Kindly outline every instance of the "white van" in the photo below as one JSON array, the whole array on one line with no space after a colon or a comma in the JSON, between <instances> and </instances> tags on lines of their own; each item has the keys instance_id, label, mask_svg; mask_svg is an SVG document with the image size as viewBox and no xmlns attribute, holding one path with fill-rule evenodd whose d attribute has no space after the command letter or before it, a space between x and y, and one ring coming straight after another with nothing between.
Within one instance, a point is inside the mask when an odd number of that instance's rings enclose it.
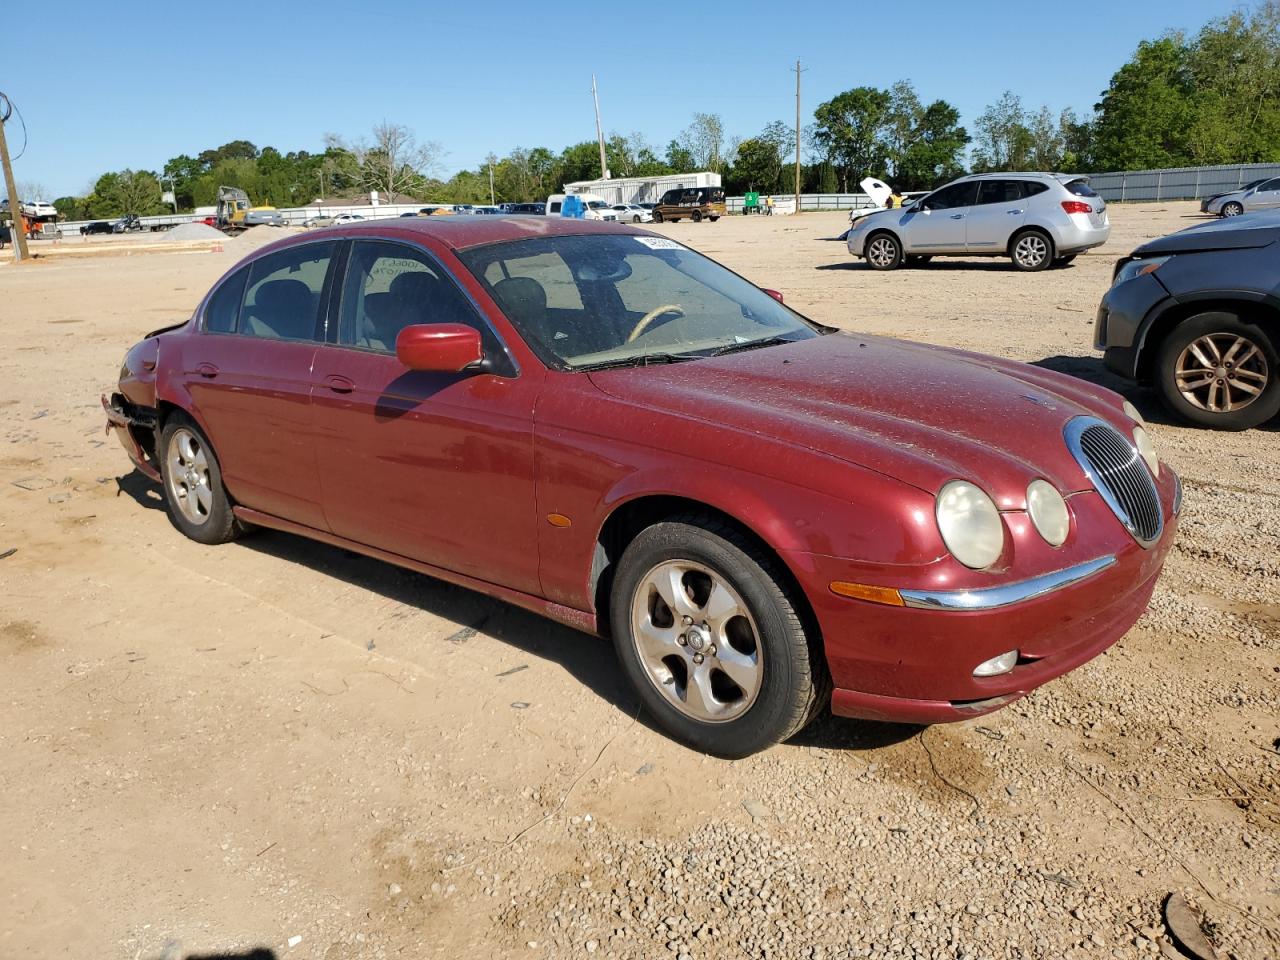
<instances>
[{"instance_id":1,"label":"white van","mask_svg":"<svg viewBox=\"0 0 1280 960\"><path fill-rule=\"evenodd\" d=\"M617 215L611 204L598 195L587 193L574 195L585 205L584 219L607 221L617 221ZM561 216L565 194L553 194L548 197L545 212L547 216Z\"/></svg>"}]
</instances>

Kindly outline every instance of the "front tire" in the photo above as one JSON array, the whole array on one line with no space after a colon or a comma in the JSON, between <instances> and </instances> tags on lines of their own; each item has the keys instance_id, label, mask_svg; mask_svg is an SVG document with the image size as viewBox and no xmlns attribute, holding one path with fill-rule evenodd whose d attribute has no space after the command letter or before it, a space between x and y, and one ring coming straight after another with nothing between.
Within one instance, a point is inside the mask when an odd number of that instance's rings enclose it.
<instances>
[{"instance_id":1,"label":"front tire","mask_svg":"<svg viewBox=\"0 0 1280 960\"><path fill-rule=\"evenodd\" d=\"M702 221L702 215L700 211L694 210L692 216L693 222L698 223Z\"/></svg>"},{"instance_id":2,"label":"front tire","mask_svg":"<svg viewBox=\"0 0 1280 960\"><path fill-rule=\"evenodd\" d=\"M653 222L658 223L664 222L664 216L661 211L655 210L653 213Z\"/></svg>"},{"instance_id":3,"label":"front tire","mask_svg":"<svg viewBox=\"0 0 1280 960\"><path fill-rule=\"evenodd\" d=\"M1241 203L1232 201L1224 205L1222 209L1222 217L1233 217L1238 216L1244 213L1244 209Z\"/></svg>"},{"instance_id":4,"label":"front tire","mask_svg":"<svg viewBox=\"0 0 1280 960\"><path fill-rule=\"evenodd\" d=\"M1234 313L1214 311L1194 316L1178 325L1161 344L1157 357L1157 384L1165 405L1176 415L1195 424L1221 430L1245 430L1265 422L1280 412L1280 358L1275 342L1257 325L1247 322Z\"/></svg>"},{"instance_id":5,"label":"front tire","mask_svg":"<svg viewBox=\"0 0 1280 960\"><path fill-rule=\"evenodd\" d=\"M1010 243L1010 256L1015 269L1026 272L1035 272L1046 269L1053 262L1053 241L1045 234L1038 230L1026 230L1016 235Z\"/></svg>"},{"instance_id":6,"label":"front tire","mask_svg":"<svg viewBox=\"0 0 1280 960\"><path fill-rule=\"evenodd\" d=\"M236 539L244 530L234 515L230 501L222 482L219 464L211 446L200 428L187 415L176 413L168 418L161 435L160 450L160 464L166 503L171 521L186 537L205 544L220 544Z\"/></svg>"},{"instance_id":7,"label":"front tire","mask_svg":"<svg viewBox=\"0 0 1280 960\"><path fill-rule=\"evenodd\" d=\"M870 268L878 270L889 270L896 269L903 261L903 254L901 244L894 235L887 233L874 234L868 239L865 251L865 258Z\"/></svg>"},{"instance_id":8,"label":"front tire","mask_svg":"<svg viewBox=\"0 0 1280 960\"><path fill-rule=\"evenodd\" d=\"M829 687L819 646L807 632L775 563L734 527L706 516L686 515L645 528L630 544L619 562L611 594L611 629L619 662L647 710L668 733L696 750L728 758L744 757L786 739L798 732L820 710Z\"/></svg>"}]
</instances>

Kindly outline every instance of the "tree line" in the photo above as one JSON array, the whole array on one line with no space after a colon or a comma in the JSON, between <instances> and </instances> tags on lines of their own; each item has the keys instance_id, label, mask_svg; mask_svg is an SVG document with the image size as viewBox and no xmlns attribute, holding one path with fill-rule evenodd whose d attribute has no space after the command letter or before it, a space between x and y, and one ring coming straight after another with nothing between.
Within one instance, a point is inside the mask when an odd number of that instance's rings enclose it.
<instances>
[{"instance_id":1,"label":"tree line","mask_svg":"<svg viewBox=\"0 0 1280 960\"><path fill-rule=\"evenodd\" d=\"M869 174L905 190L927 190L966 172L1017 170L1083 172L1207 164L1280 161L1280 0L1269 0L1207 23L1194 36L1175 32L1141 42L1132 57L1116 72L1089 116L1025 106L1017 94L1007 91L978 116L971 132L961 125L959 111L944 99L923 102L908 79L884 88L858 85L820 104L802 131L801 189L805 192L851 192ZM57 198L56 207L70 219L165 212L160 191L172 188L180 211L213 204L219 185L241 187L257 205L301 206L317 199L344 199L376 189L387 203L406 199L455 203L521 202L541 199L570 182L600 178L599 143L591 139L555 151L545 147L519 148L443 179L444 150L438 142L419 140L407 126L384 121L359 140L326 133L323 152L281 151L242 140L168 161L160 171L126 170L103 174L79 196ZM605 142L606 163L613 177L652 176L708 170L720 173L727 193L788 193L794 188L795 130L782 121L770 122L751 137L729 136L719 114L699 112L664 148L655 148L640 132L611 134Z\"/></svg>"}]
</instances>

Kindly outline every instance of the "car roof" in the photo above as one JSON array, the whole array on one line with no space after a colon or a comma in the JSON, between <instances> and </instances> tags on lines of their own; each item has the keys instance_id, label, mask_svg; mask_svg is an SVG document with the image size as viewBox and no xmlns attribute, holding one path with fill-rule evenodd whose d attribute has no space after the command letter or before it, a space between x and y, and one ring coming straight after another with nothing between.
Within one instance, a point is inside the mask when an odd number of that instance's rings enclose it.
<instances>
[{"instance_id":1,"label":"car roof","mask_svg":"<svg viewBox=\"0 0 1280 960\"><path fill-rule=\"evenodd\" d=\"M377 238L411 240L416 237L431 237L456 251L495 243L552 236L593 235L599 234L648 235L646 231L615 223L572 218L496 215L456 215L447 217L395 218L362 222L324 229L325 238ZM260 249L274 251L317 238L313 232L284 238Z\"/></svg>"},{"instance_id":2,"label":"car roof","mask_svg":"<svg viewBox=\"0 0 1280 960\"><path fill-rule=\"evenodd\" d=\"M1080 180L1088 181L1089 176L1081 174L1052 173L1028 171L1003 171L973 174L960 178L955 182L974 180L1016 178L1033 179L1066 183Z\"/></svg>"}]
</instances>

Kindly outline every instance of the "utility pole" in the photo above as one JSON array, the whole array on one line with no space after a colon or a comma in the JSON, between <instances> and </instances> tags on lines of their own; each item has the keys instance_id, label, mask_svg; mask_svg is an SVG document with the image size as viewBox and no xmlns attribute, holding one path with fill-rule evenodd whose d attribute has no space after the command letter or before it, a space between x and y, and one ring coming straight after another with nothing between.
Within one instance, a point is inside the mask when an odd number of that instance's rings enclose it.
<instances>
[{"instance_id":1,"label":"utility pole","mask_svg":"<svg viewBox=\"0 0 1280 960\"><path fill-rule=\"evenodd\" d=\"M596 76L592 73L592 91L595 108L595 114L600 157L601 179L609 179L610 175L607 166L605 144L602 129L596 81Z\"/></svg>"},{"instance_id":2,"label":"utility pole","mask_svg":"<svg viewBox=\"0 0 1280 960\"><path fill-rule=\"evenodd\" d=\"M20 261L29 259L26 235L22 228L21 205L17 190L4 130L4 125L12 113L12 107L9 99L0 92L0 165L3 169L4 180L8 195L8 212L13 225L11 232L15 250L15 260Z\"/></svg>"},{"instance_id":3,"label":"utility pole","mask_svg":"<svg viewBox=\"0 0 1280 960\"><path fill-rule=\"evenodd\" d=\"M491 206L495 204L494 180L494 162L495 156L491 153L487 159L489 170L490 200Z\"/></svg>"},{"instance_id":4,"label":"utility pole","mask_svg":"<svg viewBox=\"0 0 1280 960\"><path fill-rule=\"evenodd\" d=\"M800 213L801 181L801 76L801 63L798 58L795 66L796 80L796 122L795 126L796 146L796 153L794 183L795 201L795 214Z\"/></svg>"}]
</instances>

